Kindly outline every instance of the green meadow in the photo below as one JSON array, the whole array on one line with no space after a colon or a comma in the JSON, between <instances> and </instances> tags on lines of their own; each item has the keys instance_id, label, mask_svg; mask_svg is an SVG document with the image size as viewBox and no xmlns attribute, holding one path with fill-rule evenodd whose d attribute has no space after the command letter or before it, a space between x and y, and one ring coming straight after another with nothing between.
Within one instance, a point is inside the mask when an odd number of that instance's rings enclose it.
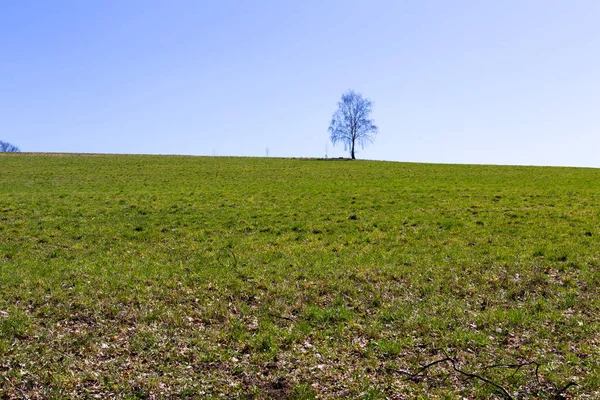
<instances>
[{"instance_id":1,"label":"green meadow","mask_svg":"<svg viewBox=\"0 0 600 400\"><path fill-rule=\"evenodd\" d=\"M600 398L600 170L577 168L415 164L389 162L220 157L33 155L0 155L0 398L255 398L324 399Z\"/></svg>"}]
</instances>

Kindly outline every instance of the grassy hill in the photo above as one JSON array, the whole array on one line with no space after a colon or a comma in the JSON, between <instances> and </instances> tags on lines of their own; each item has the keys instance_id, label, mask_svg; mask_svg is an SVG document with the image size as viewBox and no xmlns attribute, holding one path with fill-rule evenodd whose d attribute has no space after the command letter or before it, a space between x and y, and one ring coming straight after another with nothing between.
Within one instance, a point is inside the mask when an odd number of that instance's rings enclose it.
<instances>
[{"instance_id":1,"label":"grassy hill","mask_svg":"<svg viewBox=\"0 0 600 400\"><path fill-rule=\"evenodd\" d=\"M539 398L600 396L600 169L419 164L247 158L153 156L50 156L21 154L0 156L0 397L93 397L150 398L154 397L329 398L453 398L458 397Z\"/></svg>"}]
</instances>

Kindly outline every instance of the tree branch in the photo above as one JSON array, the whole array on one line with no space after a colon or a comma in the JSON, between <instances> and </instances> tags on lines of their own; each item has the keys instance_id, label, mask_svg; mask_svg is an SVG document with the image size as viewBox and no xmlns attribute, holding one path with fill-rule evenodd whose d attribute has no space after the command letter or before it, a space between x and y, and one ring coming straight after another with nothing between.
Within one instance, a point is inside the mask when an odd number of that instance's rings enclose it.
<instances>
[{"instance_id":1,"label":"tree branch","mask_svg":"<svg viewBox=\"0 0 600 400\"><path fill-rule=\"evenodd\" d=\"M480 374L466 371L460 368L456 359L452 357L443 349L439 349L443 353L445 357L431 362L422 366L415 372L411 372L406 370L396 369L389 367L384 367L387 371L400 374L406 376L406 380L417 382L421 380L427 370L432 367L439 364L449 364L453 371L469 379L477 379L493 387L507 400L516 400L505 387L498 383ZM508 368L515 369L511 377L517 373L523 368L529 366L535 366L535 375L538 386L543 386L539 376L540 363L532 360L526 360L520 363L508 364L495 364L484 366L482 370L487 370L495 368ZM578 385L574 382L570 382L560 389L555 385L556 391L552 396L557 399L564 399L563 395L568 388Z\"/></svg>"},{"instance_id":2,"label":"tree branch","mask_svg":"<svg viewBox=\"0 0 600 400\"><path fill-rule=\"evenodd\" d=\"M557 399L561 399L565 397L561 395L566 391L566 390L572 386L577 386L577 383L570 381L561 389L559 389L555 395L556 400Z\"/></svg>"},{"instance_id":3,"label":"tree branch","mask_svg":"<svg viewBox=\"0 0 600 400\"><path fill-rule=\"evenodd\" d=\"M445 354L449 360L453 369L457 372L469 378L475 378L480 380L488 384L497 388L503 394L506 399L511 400L515 400L506 389L502 386L493 381L482 376L477 374L467 372L460 369L456 366L456 362L453 358L449 357L444 350L444 354Z\"/></svg>"}]
</instances>

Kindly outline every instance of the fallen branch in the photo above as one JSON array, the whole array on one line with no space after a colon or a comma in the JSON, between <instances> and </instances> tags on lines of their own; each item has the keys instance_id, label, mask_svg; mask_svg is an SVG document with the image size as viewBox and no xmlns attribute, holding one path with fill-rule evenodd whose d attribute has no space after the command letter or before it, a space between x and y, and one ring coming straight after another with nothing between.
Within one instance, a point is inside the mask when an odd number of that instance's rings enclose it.
<instances>
[{"instance_id":1,"label":"fallen branch","mask_svg":"<svg viewBox=\"0 0 600 400\"><path fill-rule=\"evenodd\" d=\"M439 364L445 364L450 366L453 371L469 379L477 379L493 387L507 400L516 400L505 387L498 383L480 374L466 371L460 368L457 360L449 355L445 350L441 349L445 357L431 362L422 366L415 372L411 372L406 370L396 369L387 366L384 370L406 376L408 381L418 382L424 377L424 373L432 367ZM542 385L539 375L540 364L535 361L526 360L520 363L508 364L495 364L484 366L482 370L487 370L497 368L509 368L515 370L511 376L512 377L523 368L530 366L535 366L535 375L538 385ZM556 391L553 398L560 399L564 399L563 395L568 388L578 385L574 382L570 382L560 389L555 385Z\"/></svg>"},{"instance_id":2,"label":"fallen branch","mask_svg":"<svg viewBox=\"0 0 600 400\"><path fill-rule=\"evenodd\" d=\"M576 386L578 385L574 382L570 381L561 389L559 389L555 395L555 398L558 399L564 399L563 393L569 388L572 386Z\"/></svg>"},{"instance_id":3,"label":"fallen branch","mask_svg":"<svg viewBox=\"0 0 600 400\"><path fill-rule=\"evenodd\" d=\"M451 364L452 368L457 372L469 378L475 378L480 380L488 384L497 388L503 394L506 399L511 400L515 400L506 389L502 386L493 381L482 376L477 374L467 372L460 369L456 366L456 362L453 358L449 357L445 351L444 351Z\"/></svg>"},{"instance_id":4,"label":"fallen branch","mask_svg":"<svg viewBox=\"0 0 600 400\"><path fill-rule=\"evenodd\" d=\"M267 315L280 319L286 320L291 322L295 322L296 320L292 318L279 315L269 312L267 312Z\"/></svg>"},{"instance_id":5,"label":"fallen branch","mask_svg":"<svg viewBox=\"0 0 600 400\"><path fill-rule=\"evenodd\" d=\"M535 373L538 384L542 384L539 378L539 370L540 364L535 361L527 361L517 364L495 364L483 367L486 371L487 369L500 368L511 368L516 369L511 376L512 377L517 373L518 373L521 368L533 365L535 365Z\"/></svg>"},{"instance_id":6,"label":"fallen branch","mask_svg":"<svg viewBox=\"0 0 600 400\"><path fill-rule=\"evenodd\" d=\"M449 361L453 361L452 360L447 354L445 358L434 361L421 367L414 375L419 375L431 367L435 365Z\"/></svg>"}]
</instances>

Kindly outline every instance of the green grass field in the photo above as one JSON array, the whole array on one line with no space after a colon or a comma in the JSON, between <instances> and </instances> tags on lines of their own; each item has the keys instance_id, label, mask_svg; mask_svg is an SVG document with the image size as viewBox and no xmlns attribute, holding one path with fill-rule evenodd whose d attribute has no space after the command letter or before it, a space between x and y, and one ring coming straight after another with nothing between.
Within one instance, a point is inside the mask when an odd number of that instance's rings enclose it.
<instances>
[{"instance_id":1,"label":"green grass field","mask_svg":"<svg viewBox=\"0 0 600 400\"><path fill-rule=\"evenodd\" d=\"M530 398L600 398L600 169L417 164L361 161L355 162L282 159L156 156L50 156L21 154L0 156L0 398L218 398Z\"/></svg>"}]
</instances>

